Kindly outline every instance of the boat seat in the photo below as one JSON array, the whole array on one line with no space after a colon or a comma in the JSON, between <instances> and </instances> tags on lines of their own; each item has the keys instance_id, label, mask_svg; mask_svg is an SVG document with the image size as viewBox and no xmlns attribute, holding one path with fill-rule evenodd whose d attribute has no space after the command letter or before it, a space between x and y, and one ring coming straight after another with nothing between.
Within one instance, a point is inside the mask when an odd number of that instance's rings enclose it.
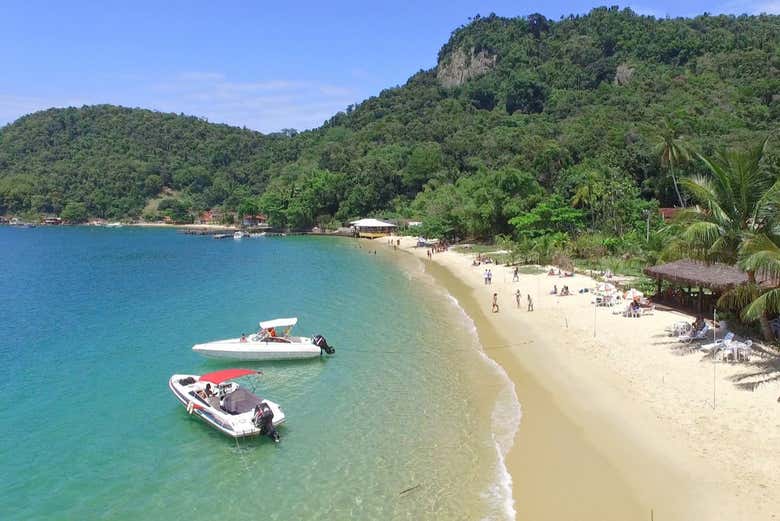
<instances>
[{"instance_id":1,"label":"boat seat","mask_svg":"<svg viewBox=\"0 0 780 521\"><path fill-rule=\"evenodd\" d=\"M218 396L215 395L207 397L207 401L211 407L212 406L213 408L220 409L220 401Z\"/></svg>"}]
</instances>

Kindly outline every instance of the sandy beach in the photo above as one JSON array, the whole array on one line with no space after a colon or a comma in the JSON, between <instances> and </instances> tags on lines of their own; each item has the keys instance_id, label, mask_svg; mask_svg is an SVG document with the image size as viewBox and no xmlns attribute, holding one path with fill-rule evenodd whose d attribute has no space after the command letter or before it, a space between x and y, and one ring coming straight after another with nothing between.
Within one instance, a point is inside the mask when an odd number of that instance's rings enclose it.
<instances>
[{"instance_id":1,"label":"sandy beach","mask_svg":"<svg viewBox=\"0 0 780 521\"><path fill-rule=\"evenodd\" d=\"M665 333L665 327L692 317L678 312L656 310L654 314L633 319L614 314L611 308L594 308L591 293L577 294L581 288L593 288L597 281L581 275L563 279L545 274L521 274L519 282L512 282L511 267L492 265L493 284L483 283L484 266L472 267L473 256L450 251L434 254L430 261L424 248L415 248L415 238L401 238L401 249L419 257L436 280L455 297L474 322L486 353L504 368L515 385L524 414L506 463L513 480L515 509L519 520L614 520L637 519L674 520L780 520L780 414L778 369L759 354L749 363L714 363L710 357L683 349L680 343ZM573 295L564 297L550 294L553 284L569 286ZM492 293L498 293L499 313L491 313ZM527 294L534 298L534 312L526 311ZM518 288L523 296L518 310L514 295ZM765 381L751 390L743 384Z\"/></svg>"}]
</instances>

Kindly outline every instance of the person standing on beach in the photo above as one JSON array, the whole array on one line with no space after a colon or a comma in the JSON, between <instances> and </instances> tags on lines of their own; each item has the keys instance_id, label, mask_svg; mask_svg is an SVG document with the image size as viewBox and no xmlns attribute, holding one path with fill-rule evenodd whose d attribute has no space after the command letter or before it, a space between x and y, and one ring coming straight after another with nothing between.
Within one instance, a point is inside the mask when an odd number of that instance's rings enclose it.
<instances>
[{"instance_id":1,"label":"person standing on beach","mask_svg":"<svg viewBox=\"0 0 780 521\"><path fill-rule=\"evenodd\" d=\"M519 270L517 266L515 266L513 272L513 277L512 281L514 282L518 282L519 280Z\"/></svg>"},{"instance_id":2,"label":"person standing on beach","mask_svg":"<svg viewBox=\"0 0 780 521\"><path fill-rule=\"evenodd\" d=\"M533 301L531 297L530 292L527 297L528 309L526 309L530 312L534 310Z\"/></svg>"},{"instance_id":3,"label":"person standing on beach","mask_svg":"<svg viewBox=\"0 0 780 521\"><path fill-rule=\"evenodd\" d=\"M492 312L494 313L498 313L499 311L499 306L497 300L498 294L494 292L492 302Z\"/></svg>"},{"instance_id":4,"label":"person standing on beach","mask_svg":"<svg viewBox=\"0 0 780 521\"><path fill-rule=\"evenodd\" d=\"M489 270L485 269L483 273L484 284L486 285L488 284L489 274Z\"/></svg>"},{"instance_id":5,"label":"person standing on beach","mask_svg":"<svg viewBox=\"0 0 780 521\"><path fill-rule=\"evenodd\" d=\"M520 290L518 289L517 289L515 294L517 307L518 309L520 308L521 294Z\"/></svg>"},{"instance_id":6,"label":"person standing on beach","mask_svg":"<svg viewBox=\"0 0 780 521\"><path fill-rule=\"evenodd\" d=\"M488 285L492 285L492 272L489 268L487 271L487 283Z\"/></svg>"}]
</instances>

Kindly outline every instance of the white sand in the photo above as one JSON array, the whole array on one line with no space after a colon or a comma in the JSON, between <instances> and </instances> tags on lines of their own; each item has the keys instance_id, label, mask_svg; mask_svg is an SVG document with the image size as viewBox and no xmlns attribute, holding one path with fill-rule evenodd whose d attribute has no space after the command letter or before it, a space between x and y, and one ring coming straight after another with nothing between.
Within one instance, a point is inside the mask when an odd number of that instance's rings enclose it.
<instances>
[{"instance_id":1,"label":"white sand","mask_svg":"<svg viewBox=\"0 0 780 521\"><path fill-rule=\"evenodd\" d=\"M679 343L664 333L664 327L692 317L675 312L657 311L652 315L634 319L612 314L613 308L595 309L595 338L593 295L576 293L580 288L594 288L595 280L582 276L563 278L541 275L520 275L520 281L513 283L511 268L503 266L471 266L473 256L448 251L434 254L433 260L470 288L472 296L484 304L486 320L504 340L500 345L484 345L487 353L497 359L514 359L523 369L540 380L558 407L609 461L643 506L655 509L655 519L780 519L780 367L769 367L756 355L751 363L715 363L703 354L682 351ZM401 247L428 262L425 248L415 248L415 239L403 237ZM553 284L568 285L573 295L564 297L549 294ZM763 381L767 382L751 392L736 385L741 381ZM490 313L492 292L499 292L500 313ZM510 473L523 472L523 462L509 457ZM485 286L482 278L485 267L493 269L493 285ZM526 312L526 295L531 293L536 311ZM522 291L521 309L516 308L514 294L518 288ZM524 415L521 431L535 420ZM578 472L574 467L557 471ZM522 505L523 497L514 497Z\"/></svg>"}]
</instances>

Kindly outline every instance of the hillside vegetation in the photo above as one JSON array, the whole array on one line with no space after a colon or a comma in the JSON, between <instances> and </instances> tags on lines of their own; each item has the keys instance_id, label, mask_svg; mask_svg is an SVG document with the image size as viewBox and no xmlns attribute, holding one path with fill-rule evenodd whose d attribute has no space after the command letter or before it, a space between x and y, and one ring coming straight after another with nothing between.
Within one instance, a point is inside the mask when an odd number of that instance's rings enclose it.
<instances>
[{"instance_id":1,"label":"hillside vegetation","mask_svg":"<svg viewBox=\"0 0 780 521\"><path fill-rule=\"evenodd\" d=\"M26 116L0 130L0 213L54 212L82 204L86 214L109 218L140 217L146 201L167 189L182 194L175 204L192 212L220 205L229 210L264 211L275 225L302 228L369 215L402 216L423 219L428 234L491 239L500 234L518 241L563 241L576 239L585 230L613 237L645 236L646 217L658 207L684 204L689 196L675 184L679 176L705 172L705 167L689 151L710 155L722 147L740 148L760 142L777 127L780 114L780 16L701 16L691 19L657 19L614 8L598 8L585 15L551 21L538 14L520 18L478 17L455 31L440 51L436 68L414 74L405 85L387 90L336 115L313 131L267 135L184 116L110 106L54 109ZM766 176L777 176L778 155L771 139L761 167ZM670 142L689 152L669 156Z\"/></svg>"}]
</instances>

